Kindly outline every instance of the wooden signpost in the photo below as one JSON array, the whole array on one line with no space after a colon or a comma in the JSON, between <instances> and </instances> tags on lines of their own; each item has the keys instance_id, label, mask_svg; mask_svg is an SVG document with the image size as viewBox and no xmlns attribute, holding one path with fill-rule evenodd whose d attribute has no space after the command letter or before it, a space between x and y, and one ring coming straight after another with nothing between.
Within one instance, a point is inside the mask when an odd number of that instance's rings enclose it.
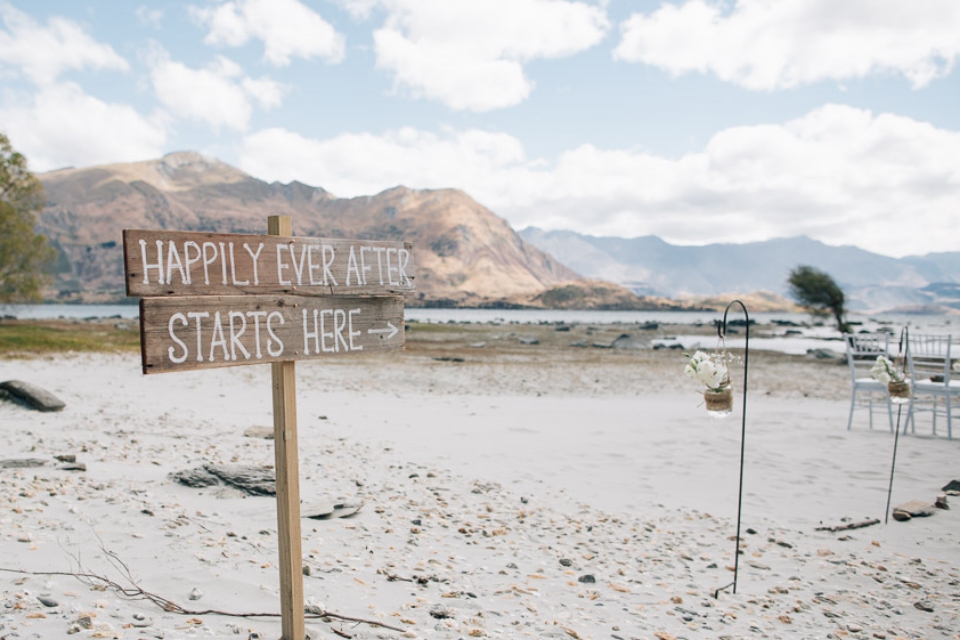
<instances>
[{"instance_id":1,"label":"wooden signpost","mask_svg":"<svg viewBox=\"0 0 960 640\"><path fill-rule=\"evenodd\" d=\"M414 261L409 243L293 237L289 216L268 217L268 235L228 234L146 230L123 230L124 262L128 296L140 296L141 353L143 374L251 364L271 363L272 370L275 458L282 634L283 640L305 640L295 382L295 360L319 358L402 349L404 345L403 292L414 291Z\"/></svg>"}]
</instances>

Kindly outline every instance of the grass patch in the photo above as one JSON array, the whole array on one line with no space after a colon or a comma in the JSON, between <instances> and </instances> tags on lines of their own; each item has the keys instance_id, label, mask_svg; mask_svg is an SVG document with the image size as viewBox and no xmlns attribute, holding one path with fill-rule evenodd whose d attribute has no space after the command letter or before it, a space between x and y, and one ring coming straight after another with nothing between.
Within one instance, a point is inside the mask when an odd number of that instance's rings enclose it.
<instances>
[{"instance_id":1,"label":"grass patch","mask_svg":"<svg viewBox=\"0 0 960 640\"><path fill-rule=\"evenodd\" d=\"M407 332L431 333L440 334L456 332L463 332L465 328L463 324L433 323L417 322L408 320L405 324Z\"/></svg>"},{"instance_id":2,"label":"grass patch","mask_svg":"<svg viewBox=\"0 0 960 640\"><path fill-rule=\"evenodd\" d=\"M139 330L136 322L118 322L114 320L99 322L88 322L5 320L0 323L0 355L7 356L56 353L73 351L84 352L138 351L140 347Z\"/></svg>"}]
</instances>

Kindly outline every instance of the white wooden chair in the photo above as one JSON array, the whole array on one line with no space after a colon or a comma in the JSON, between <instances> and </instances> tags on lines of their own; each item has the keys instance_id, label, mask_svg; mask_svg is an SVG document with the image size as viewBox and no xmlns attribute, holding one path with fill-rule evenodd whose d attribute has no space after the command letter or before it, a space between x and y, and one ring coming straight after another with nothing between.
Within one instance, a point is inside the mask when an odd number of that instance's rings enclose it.
<instances>
[{"instance_id":1,"label":"white wooden chair","mask_svg":"<svg viewBox=\"0 0 960 640\"><path fill-rule=\"evenodd\" d=\"M952 439L952 398L960 398L960 381L951 379L951 335L936 335L914 334L909 336L907 359L913 394L910 403L904 433L909 426L911 432L915 432L915 415L919 412L932 412L932 434L937 436L937 418L942 415L945 419L948 439Z\"/></svg>"},{"instance_id":2,"label":"white wooden chair","mask_svg":"<svg viewBox=\"0 0 960 640\"><path fill-rule=\"evenodd\" d=\"M886 333L873 333L871 334L844 334L848 363L851 375L851 403L847 429L851 429L854 412L856 408L867 408L869 412L869 425L873 429L873 414L875 410L886 408L891 433L894 432L893 408L886 385L872 378L869 371L876 362L877 357L882 355L890 358L889 347L890 336Z\"/></svg>"}]
</instances>

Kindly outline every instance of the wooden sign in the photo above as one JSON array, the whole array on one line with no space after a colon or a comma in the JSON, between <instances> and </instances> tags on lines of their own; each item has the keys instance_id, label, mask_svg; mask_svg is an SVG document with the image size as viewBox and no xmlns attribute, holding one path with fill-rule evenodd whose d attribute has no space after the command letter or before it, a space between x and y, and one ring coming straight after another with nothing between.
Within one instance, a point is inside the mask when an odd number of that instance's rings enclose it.
<instances>
[{"instance_id":1,"label":"wooden sign","mask_svg":"<svg viewBox=\"0 0 960 640\"><path fill-rule=\"evenodd\" d=\"M318 358L402 349L404 345L403 298L398 296L360 298L252 295L248 296L199 296L140 299L142 369L144 374Z\"/></svg>"},{"instance_id":2,"label":"wooden sign","mask_svg":"<svg viewBox=\"0 0 960 640\"><path fill-rule=\"evenodd\" d=\"M281 293L312 295L372 295L404 293L414 290L414 264L410 243L240 234L225 234L127 229L123 231L123 240L127 296L228 295L232 294Z\"/></svg>"},{"instance_id":3,"label":"wooden sign","mask_svg":"<svg viewBox=\"0 0 960 640\"><path fill-rule=\"evenodd\" d=\"M142 366L144 374L271 362L273 406L282 640L305 640L295 379L295 360L403 349L404 342L403 293L414 290L414 266L410 243L292 237L291 219L285 215L267 218L269 235L223 234L169 231L123 230L126 294L140 297L140 319Z\"/></svg>"}]
</instances>

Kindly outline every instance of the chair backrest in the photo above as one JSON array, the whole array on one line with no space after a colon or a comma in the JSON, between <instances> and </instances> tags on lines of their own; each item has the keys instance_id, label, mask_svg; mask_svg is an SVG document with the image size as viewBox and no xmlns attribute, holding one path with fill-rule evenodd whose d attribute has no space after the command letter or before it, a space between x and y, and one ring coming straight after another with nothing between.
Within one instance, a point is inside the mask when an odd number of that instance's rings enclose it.
<instances>
[{"instance_id":1,"label":"chair backrest","mask_svg":"<svg viewBox=\"0 0 960 640\"><path fill-rule=\"evenodd\" d=\"M876 362L877 357L882 355L892 359L889 350L890 335L886 333L870 333L866 334L844 334L846 346L848 363L853 381L870 377L870 370Z\"/></svg>"},{"instance_id":2,"label":"chair backrest","mask_svg":"<svg viewBox=\"0 0 960 640\"><path fill-rule=\"evenodd\" d=\"M928 381L941 382L948 385L950 380L951 366L951 336L944 335L914 334L909 336L908 361L911 379L915 381Z\"/></svg>"}]
</instances>

